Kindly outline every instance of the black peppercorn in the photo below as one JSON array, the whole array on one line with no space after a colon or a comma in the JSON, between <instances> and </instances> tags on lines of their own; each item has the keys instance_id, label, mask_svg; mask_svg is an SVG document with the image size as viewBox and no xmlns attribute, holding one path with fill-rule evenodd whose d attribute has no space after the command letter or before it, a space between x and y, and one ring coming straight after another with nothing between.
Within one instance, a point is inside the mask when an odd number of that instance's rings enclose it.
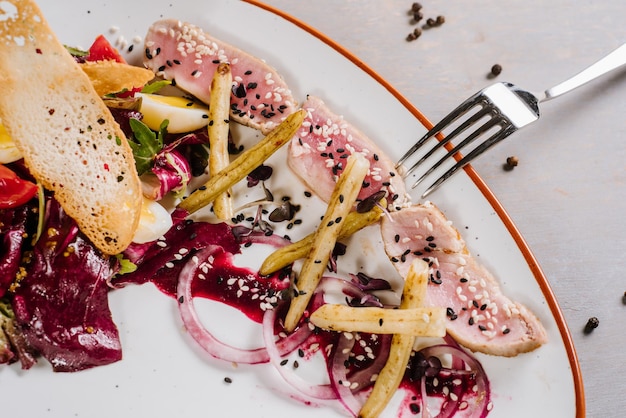
<instances>
[{"instance_id":1,"label":"black peppercorn","mask_svg":"<svg viewBox=\"0 0 626 418\"><path fill-rule=\"evenodd\" d=\"M587 322L584 329L585 333L589 333L599 326L599 319L596 317L590 317Z\"/></svg>"},{"instance_id":2,"label":"black peppercorn","mask_svg":"<svg viewBox=\"0 0 626 418\"><path fill-rule=\"evenodd\" d=\"M421 3L415 2L412 4L411 11L416 12L418 12L422 7Z\"/></svg>"}]
</instances>

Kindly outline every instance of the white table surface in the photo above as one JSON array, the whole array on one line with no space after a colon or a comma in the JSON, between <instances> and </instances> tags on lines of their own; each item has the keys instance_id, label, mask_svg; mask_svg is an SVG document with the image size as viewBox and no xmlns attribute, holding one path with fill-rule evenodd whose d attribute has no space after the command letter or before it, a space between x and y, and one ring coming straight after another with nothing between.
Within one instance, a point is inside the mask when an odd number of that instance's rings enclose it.
<instances>
[{"instance_id":1,"label":"white table surface","mask_svg":"<svg viewBox=\"0 0 626 418\"><path fill-rule=\"evenodd\" d=\"M474 167L498 198L528 243L550 283L566 319L575 344L584 380L587 417L617 417L626 415L626 305L623 300L626 289L626 91L626 72L624 68L567 95L544 104L542 117L539 122L517 133L474 163ZM493 64L500 64L503 70L497 81L509 81L533 91L544 90L576 73L626 41L626 1L560 0L467 0L422 1L424 17L446 16L444 25L424 31L418 40L409 43L404 38L416 27L407 13L413 2L396 0L319 0L315 1L265 0L266 4L277 7L322 32L349 50L384 78L434 122L471 94L492 82L487 76ZM502 165L511 154L519 157L519 164L513 171L504 171ZM589 334L582 332L590 316L599 318L599 327Z\"/></svg>"}]
</instances>

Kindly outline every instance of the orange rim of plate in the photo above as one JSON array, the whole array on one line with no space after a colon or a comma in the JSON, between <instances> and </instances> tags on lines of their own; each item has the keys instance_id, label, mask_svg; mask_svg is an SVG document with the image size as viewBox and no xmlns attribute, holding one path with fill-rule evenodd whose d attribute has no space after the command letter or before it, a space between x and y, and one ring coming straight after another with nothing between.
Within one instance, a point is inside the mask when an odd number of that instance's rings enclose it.
<instances>
[{"instance_id":1,"label":"orange rim of plate","mask_svg":"<svg viewBox=\"0 0 626 418\"><path fill-rule=\"evenodd\" d=\"M466 173L474 183L493 208L513 238L531 270L546 300L559 329L568 357L573 378L576 402L576 417L581 418L585 417L585 399L581 371L573 341L563 314L547 279L523 237L497 198L469 163L464 168ZM299 27L323 42L338 52L370 76L386 89L412 114L429 130L434 125L410 102L394 87L365 63L344 47L319 31L285 12L256 0L242 0L281 17Z\"/></svg>"}]
</instances>

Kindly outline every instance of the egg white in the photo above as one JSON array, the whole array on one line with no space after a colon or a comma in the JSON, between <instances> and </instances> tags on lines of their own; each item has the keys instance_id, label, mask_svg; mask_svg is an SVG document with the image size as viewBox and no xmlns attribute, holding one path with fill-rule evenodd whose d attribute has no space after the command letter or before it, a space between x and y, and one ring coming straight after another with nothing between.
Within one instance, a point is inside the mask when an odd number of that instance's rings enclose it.
<instances>
[{"instance_id":1,"label":"egg white","mask_svg":"<svg viewBox=\"0 0 626 418\"><path fill-rule=\"evenodd\" d=\"M183 133L193 131L205 127L208 123L208 107L189 100L183 97L171 96L165 96L153 94L141 93L137 93L136 96L141 98L140 112L144 115L142 121L152 130L158 131L162 122L167 119L169 122L167 129L169 133Z\"/></svg>"},{"instance_id":2,"label":"egg white","mask_svg":"<svg viewBox=\"0 0 626 418\"><path fill-rule=\"evenodd\" d=\"M166 233L172 226L173 222L169 213L162 205L155 201L143 197L142 208L139 221L139 224L132 241L139 244L153 241L158 239Z\"/></svg>"}]
</instances>

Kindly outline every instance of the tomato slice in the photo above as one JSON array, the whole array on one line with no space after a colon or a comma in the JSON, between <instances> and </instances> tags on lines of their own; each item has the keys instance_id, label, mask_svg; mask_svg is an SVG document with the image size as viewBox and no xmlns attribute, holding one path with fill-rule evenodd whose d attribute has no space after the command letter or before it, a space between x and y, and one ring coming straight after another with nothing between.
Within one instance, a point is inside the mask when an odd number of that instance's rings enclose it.
<instances>
[{"instance_id":1,"label":"tomato slice","mask_svg":"<svg viewBox=\"0 0 626 418\"><path fill-rule=\"evenodd\" d=\"M120 63L126 63L125 59L121 55L117 49L113 47L107 39L101 34L95 40L91 46L88 51L89 53L86 59L90 61L114 60Z\"/></svg>"},{"instance_id":2,"label":"tomato slice","mask_svg":"<svg viewBox=\"0 0 626 418\"><path fill-rule=\"evenodd\" d=\"M38 188L34 183L20 178L10 169L0 164L0 209L13 208L25 204L37 194Z\"/></svg>"}]
</instances>

